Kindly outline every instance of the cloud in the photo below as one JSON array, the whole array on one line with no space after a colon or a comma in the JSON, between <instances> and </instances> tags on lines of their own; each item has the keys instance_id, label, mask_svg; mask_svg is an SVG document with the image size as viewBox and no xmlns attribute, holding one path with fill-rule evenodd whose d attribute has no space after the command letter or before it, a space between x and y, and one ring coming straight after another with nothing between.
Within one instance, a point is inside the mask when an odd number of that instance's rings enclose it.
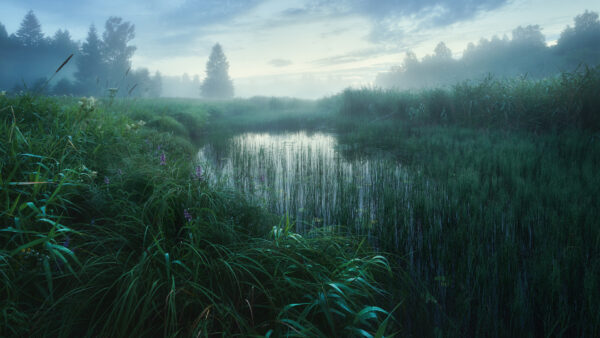
<instances>
[{"instance_id":1,"label":"cloud","mask_svg":"<svg viewBox=\"0 0 600 338\"><path fill-rule=\"evenodd\" d=\"M346 63L358 62L375 57L389 54L393 52L397 52L396 48L393 50L385 48L378 47L376 48L369 48L358 50L352 52L319 59L313 61L312 63L319 66L323 66L338 65Z\"/></svg>"},{"instance_id":2,"label":"cloud","mask_svg":"<svg viewBox=\"0 0 600 338\"><path fill-rule=\"evenodd\" d=\"M383 0L374 1L369 0L310 0L304 9L316 12L326 11L332 16L357 15L369 18L373 24L371 32L367 35L367 39L375 43L401 39L406 33L423 28L443 27L457 22L471 19L480 13L493 10L506 4L511 0ZM408 28L400 24L404 20L409 20L413 22L412 26Z\"/></svg>"},{"instance_id":3,"label":"cloud","mask_svg":"<svg viewBox=\"0 0 600 338\"><path fill-rule=\"evenodd\" d=\"M269 61L268 64L275 67L285 67L293 64L294 63L290 60L284 59L273 59Z\"/></svg>"},{"instance_id":4,"label":"cloud","mask_svg":"<svg viewBox=\"0 0 600 338\"><path fill-rule=\"evenodd\" d=\"M164 17L176 25L184 26L191 25L195 27L203 25L223 23L236 16L245 13L263 1L261 0L205 0L197 1L187 0L180 6L166 14Z\"/></svg>"},{"instance_id":5,"label":"cloud","mask_svg":"<svg viewBox=\"0 0 600 338\"><path fill-rule=\"evenodd\" d=\"M306 16L304 15L311 14L309 10L305 8L289 8L281 12L282 17L288 17L292 18Z\"/></svg>"}]
</instances>

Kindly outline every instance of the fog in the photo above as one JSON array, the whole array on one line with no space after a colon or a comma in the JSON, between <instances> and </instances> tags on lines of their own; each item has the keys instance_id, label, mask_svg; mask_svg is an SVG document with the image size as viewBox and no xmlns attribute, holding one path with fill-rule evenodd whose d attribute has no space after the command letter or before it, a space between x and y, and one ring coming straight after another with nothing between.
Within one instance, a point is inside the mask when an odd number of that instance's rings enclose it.
<instances>
[{"instance_id":1,"label":"fog","mask_svg":"<svg viewBox=\"0 0 600 338\"><path fill-rule=\"evenodd\" d=\"M88 95L99 96L216 98L266 96L317 98L335 94L349 87L379 87L405 89L452 85L463 80L479 80L487 77L506 78L518 77L541 78L598 64L600 59L600 22L598 18L598 4L575 0L568 8L558 2L485 1L476 7L464 2L437 1L400 3L393 1L382 1L373 6L360 1L303 1L287 2L259 1L207 2L195 5L185 2L170 6L135 2L119 10L93 2L87 8L74 4L73 11L82 10L82 16L68 15L68 0L54 8L40 1L8 1L3 4L0 13L0 90L16 93L29 90L54 95ZM195 22L193 13L199 14Z\"/></svg>"},{"instance_id":2,"label":"fog","mask_svg":"<svg viewBox=\"0 0 600 338\"><path fill-rule=\"evenodd\" d=\"M489 39L483 38L478 42L469 44L458 60L452 57L452 52L443 42L439 42L433 53L418 60L413 52L407 52L402 64L378 75L377 84L384 87L405 89L449 85L466 80L476 80L491 76L499 78L509 78L520 77L539 78L548 77L561 72L571 72L587 66L593 66L600 63L600 24L598 13L586 11L574 18L574 27L568 26L562 31L556 44L549 46L539 25L519 26L513 30L510 37L506 36L501 37L495 36Z\"/></svg>"}]
</instances>

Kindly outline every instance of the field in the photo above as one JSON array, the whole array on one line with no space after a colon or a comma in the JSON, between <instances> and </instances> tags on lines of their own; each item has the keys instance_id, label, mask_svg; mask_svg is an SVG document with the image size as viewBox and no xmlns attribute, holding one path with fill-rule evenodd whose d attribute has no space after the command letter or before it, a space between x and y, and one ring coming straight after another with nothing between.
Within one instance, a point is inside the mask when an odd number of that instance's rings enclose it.
<instances>
[{"instance_id":1,"label":"field","mask_svg":"<svg viewBox=\"0 0 600 338\"><path fill-rule=\"evenodd\" d=\"M161 334L167 336L213 335L274 336L595 336L600 335L600 176L600 68L592 68L539 81L521 79L458 84L452 87L413 92L355 89L316 101L274 98L216 101L161 99L83 99L21 95L0 95L0 197L1 208L0 286L1 336L135 336Z\"/></svg>"}]
</instances>

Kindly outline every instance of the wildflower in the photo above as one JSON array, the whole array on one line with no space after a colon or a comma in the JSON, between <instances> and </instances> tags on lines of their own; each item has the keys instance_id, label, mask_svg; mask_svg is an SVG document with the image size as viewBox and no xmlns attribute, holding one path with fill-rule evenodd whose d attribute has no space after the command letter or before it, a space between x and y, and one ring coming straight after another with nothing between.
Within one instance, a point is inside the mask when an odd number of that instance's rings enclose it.
<instances>
[{"instance_id":1,"label":"wildflower","mask_svg":"<svg viewBox=\"0 0 600 338\"><path fill-rule=\"evenodd\" d=\"M63 247L68 248L70 243L70 239L69 235L67 235L63 243Z\"/></svg>"},{"instance_id":2,"label":"wildflower","mask_svg":"<svg viewBox=\"0 0 600 338\"><path fill-rule=\"evenodd\" d=\"M163 145L159 144L157 147L157 150L161 150L161 146Z\"/></svg>"},{"instance_id":3,"label":"wildflower","mask_svg":"<svg viewBox=\"0 0 600 338\"><path fill-rule=\"evenodd\" d=\"M189 209L184 209L183 211L185 219L188 221L186 222L190 222L192 221L192 217L188 210Z\"/></svg>"},{"instance_id":4,"label":"wildflower","mask_svg":"<svg viewBox=\"0 0 600 338\"><path fill-rule=\"evenodd\" d=\"M79 107L80 105L80 110L87 112L91 112L96 109L95 108L96 101L94 97L83 97L78 101Z\"/></svg>"},{"instance_id":5,"label":"wildflower","mask_svg":"<svg viewBox=\"0 0 600 338\"><path fill-rule=\"evenodd\" d=\"M141 120L139 120L138 123L139 126L143 126L147 123L145 121Z\"/></svg>"},{"instance_id":6,"label":"wildflower","mask_svg":"<svg viewBox=\"0 0 600 338\"><path fill-rule=\"evenodd\" d=\"M108 185L109 183L110 185L110 180L106 175L104 178L104 183Z\"/></svg>"},{"instance_id":7,"label":"wildflower","mask_svg":"<svg viewBox=\"0 0 600 338\"><path fill-rule=\"evenodd\" d=\"M262 175L259 177L260 182L263 183L265 182L265 177L266 176Z\"/></svg>"},{"instance_id":8,"label":"wildflower","mask_svg":"<svg viewBox=\"0 0 600 338\"><path fill-rule=\"evenodd\" d=\"M160 165L166 165L166 156L164 152L164 150L161 154L160 159Z\"/></svg>"},{"instance_id":9,"label":"wildflower","mask_svg":"<svg viewBox=\"0 0 600 338\"><path fill-rule=\"evenodd\" d=\"M123 173L121 169L119 168L117 171L118 175L121 176L123 175Z\"/></svg>"},{"instance_id":10,"label":"wildflower","mask_svg":"<svg viewBox=\"0 0 600 338\"><path fill-rule=\"evenodd\" d=\"M197 165L199 166L196 166L195 171L195 175L197 179L201 179L203 174L203 170L201 166Z\"/></svg>"}]
</instances>

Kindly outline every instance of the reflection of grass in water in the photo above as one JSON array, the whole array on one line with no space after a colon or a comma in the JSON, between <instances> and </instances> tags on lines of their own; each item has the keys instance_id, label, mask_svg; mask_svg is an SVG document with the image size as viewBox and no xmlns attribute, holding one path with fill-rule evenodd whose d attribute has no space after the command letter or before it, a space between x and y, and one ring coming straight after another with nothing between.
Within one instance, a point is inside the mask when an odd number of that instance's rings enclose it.
<instances>
[{"instance_id":1,"label":"reflection of grass in water","mask_svg":"<svg viewBox=\"0 0 600 338\"><path fill-rule=\"evenodd\" d=\"M391 160L360 157L348 162L332 152L335 141L321 143L306 141L303 149L275 146L268 142L281 142L286 136L275 137L244 135L233 140L230 147L231 167L237 180L229 182L237 189L260 196L271 210L292 215L298 222L297 231L313 235L314 229L334 226L335 231L348 232L366 236L378 248L404 256L403 264L426 286L428 292L409 301L425 300L434 321L458 335L473 327L487 327L507 335L534 331L534 324L546 332L555 326L566 327L574 323L582 327L589 327L583 320L599 321L595 315L600 309L590 296L597 294L597 288L589 288L600 285L599 230L594 225L600 217L599 182L600 148L592 135L580 132L542 135L467 130L454 128L424 127L417 130L405 129L393 134L372 133L358 136L365 146L374 137L380 147L400 156L408 166L401 167ZM424 319L405 312L405 320L415 322ZM353 133L343 135L344 142L352 144ZM268 140L261 144L252 144L253 137ZM532 319L505 324L509 318ZM264 185L255 179L260 174L266 175ZM546 315L542 318L535 316L542 307ZM291 138L304 138L303 134L293 134ZM468 316L458 315L472 310Z\"/></svg>"},{"instance_id":2,"label":"reflection of grass in water","mask_svg":"<svg viewBox=\"0 0 600 338\"><path fill-rule=\"evenodd\" d=\"M265 203L270 209L280 214L291 214L297 223L297 228L303 231L326 225L346 225L351 232L361 233L370 232L377 222L373 222L381 211L380 191L386 187L395 188L400 184L406 184L407 180L398 165L392 162L372 161L357 161L350 163L342 159L334 149L335 139L332 135L322 134L315 134L310 137L303 133L290 134L292 135L246 134L235 138L231 141L226 163L216 171L220 175L230 177L229 184L244 192L254 196Z\"/></svg>"},{"instance_id":3,"label":"reflection of grass in water","mask_svg":"<svg viewBox=\"0 0 600 338\"><path fill-rule=\"evenodd\" d=\"M0 95L0 206L0 302L0 336L107 336L250 336L345 336L363 330L374 332L385 324L386 312L375 306L384 291L377 281L388 273L386 260L359 247L350 239L332 235L309 239L295 235L289 222L283 222L272 232L279 220L231 191L209 187L191 160L193 131L189 129L189 138L172 136L170 130L193 127L182 121L193 118L154 106L150 100L138 106L117 99L109 107L105 101L82 100L80 107L75 99ZM165 111L173 120L158 124L133 122L160 118ZM113 110L128 105L132 119ZM195 122L203 121L200 111Z\"/></svg>"}]
</instances>

